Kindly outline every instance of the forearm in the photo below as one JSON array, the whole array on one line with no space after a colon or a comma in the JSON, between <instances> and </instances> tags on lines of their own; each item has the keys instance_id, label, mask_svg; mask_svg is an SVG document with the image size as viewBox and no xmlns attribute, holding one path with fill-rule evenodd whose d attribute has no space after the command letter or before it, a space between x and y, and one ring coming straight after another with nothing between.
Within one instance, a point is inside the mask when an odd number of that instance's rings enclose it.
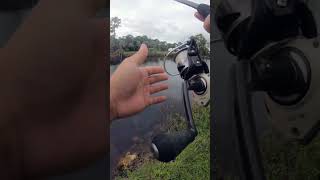
<instances>
[{"instance_id":1,"label":"forearm","mask_svg":"<svg viewBox=\"0 0 320 180\"><path fill-rule=\"evenodd\" d=\"M0 72L0 81L2 85L0 89L0 179L6 180L17 179L21 179L21 158L23 153L21 149L21 142L19 136L18 138L19 133L16 126L19 121L17 120L16 115L17 110L20 106L16 96L12 92L10 84L10 78L6 75L10 72L8 72L7 63L1 63ZM1 49L0 52L0 62L5 62L8 58L7 53L6 55L5 50Z\"/></svg>"},{"instance_id":2,"label":"forearm","mask_svg":"<svg viewBox=\"0 0 320 180\"><path fill-rule=\"evenodd\" d=\"M105 111L106 105L106 96L105 92L106 86L105 67L101 65L105 60L101 58L95 71L88 79L82 88L75 88L73 93L68 93L60 98L53 99L44 103L42 99L35 94L29 94L30 99L21 98L25 88L18 89L12 88L12 85L4 83L5 77L1 77L2 83L11 86L4 86L0 90L2 96L1 119L2 124L0 134L0 148L5 151L0 153L0 166L9 167L13 174L21 175L22 170L29 177L45 176L72 170L82 167L86 167L90 163L102 157L107 153L108 145L108 125ZM17 132L18 137L14 140L15 132ZM35 93L44 89L35 89ZM15 168L11 165L14 164Z\"/></svg>"},{"instance_id":3,"label":"forearm","mask_svg":"<svg viewBox=\"0 0 320 180\"><path fill-rule=\"evenodd\" d=\"M16 124L12 121L11 123L7 124L1 128L0 135L0 179L3 180L15 180L22 179L22 174L21 161L23 152L22 151L22 144L19 137L19 132L17 131Z\"/></svg>"},{"instance_id":4,"label":"forearm","mask_svg":"<svg viewBox=\"0 0 320 180\"><path fill-rule=\"evenodd\" d=\"M54 117L53 114L48 114L34 121L33 126L26 122L22 125L24 134L24 162L26 175L30 177L50 175L55 174L59 174L87 166L91 163L101 158L108 153L106 149L109 149L109 141L108 137L109 131L105 110L106 104L105 83L101 82L99 88L96 88L96 82L91 82L87 87L92 90L78 101L76 105L68 107L67 113L60 112L59 116ZM44 123L40 123L42 118L46 118Z\"/></svg>"},{"instance_id":5,"label":"forearm","mask_svg":"<svg viewBox=\"0 0 320 180\"><path fill-rule=\"evenodd\" d=\"M100 123L100 125L92 125L91 120L95 121L98 119L94 115L89 117L78 117L84 114L74 116L78 116L77 120L86 121L89 123L79 124L77 127L70 122L70 124L65 124L61 126L53 128L48 127L46 128L41 127L37 128L30 128L24 131L24 167L24 175L32 179L36 177L43 177L55 175L60 175L80 169L85 168L96 161L103 158L108 153L107 149L109 149L108 135L108 131L106 123ZM98 117L100 121L104 117Z\"/></svg>"},{"instance_id":6,"label":"forearm","mask_svg":"<svg viewBox=\"0 0 320 180\"><path fill-rule=\"evenodd\" d=\"M5 49L6 53L9 57L1 59L2 64L0 68L1 75L0 77L2 86L9 90L5 97L12 97L19 99L19 103L23 106L36 107L29 104L38 105L44 107L58 101L62 101L67 98L73 95L73 90L83 88L84 84L95 69L97 62L101 57L96 58L103 50L95 46L95 41L98 37L96 27L85 18L79 16L75 9L69 9L64 6L64 3L55 3L54 0L42 0L14 35L9 41ZM60 8L52 7L56 4L60 4ZM100 29L102 31L107 28L104 27Z\"/></svg>"},{"instance_id":7,"label":"forearm","mask_svg":"<svg viewBox=\"0 0 320 180\"><path fill-rule=\"evenodd\" d=\"M37 176L41 174L49 174L53 171L60 172L82 166L106 154L108 129L105 114L105 86L98 91L93 91L95 95L89 95L85 97L84 104L80 99L87 86L97 88L95 84L86 84L96 71L96 66L102 67L106 57L101 57L102 48L107 49L105 41L101 41L105 46L97 48L95 41L104 39L98 32L104 31L107 27L98 29L89 17L89 12L93 15L95 10L99 8L101 0L94 1L88 0L41 0L38 5L9 41L6 47L1 51L0 81L2 85L0 92L0 151L0 169L10 168L13 172L20 172L19 168L23 166L23 172L31 176ZM100 77L105 85L105 69L103 69ZM16 169L11 165L17 163ZM15 132L19 132L16 138ZM97 4L88 5L92 2Z\"/></svg>"}]
</instances>

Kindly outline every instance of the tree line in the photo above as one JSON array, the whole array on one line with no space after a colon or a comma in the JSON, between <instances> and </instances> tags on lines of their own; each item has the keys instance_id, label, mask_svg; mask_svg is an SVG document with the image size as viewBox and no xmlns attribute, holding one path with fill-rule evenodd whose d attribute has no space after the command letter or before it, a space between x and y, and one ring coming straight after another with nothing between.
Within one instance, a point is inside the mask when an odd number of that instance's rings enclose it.
<instances>
[{"instance_id":1,"label":"tree line","mask_svg":"<svg viewBox=\"0 0 320 180\"><path fill-rule=\"evenodd\" d=\"M173 48L183 43L180 42L174 43L169 43L165 41L162 41L158 39L154 39L150 38L145 35L139 36L128 35L121 37L116 37L116 29L120 27L121 25L121 19L117 17L112 17L111 20L110 28L111 40L110 49L111 53L119 51L131 52L132 51L138 51L139 48L142 43L145 43L148 47L150 51L159 52L168 51L168 49ZM198 45L200 53L203 56L208 56L210 52L208 46L210 45L202 34L198 34L194 36L192 36L196 41Z\"/></svg>"},{"instance_id":2,"label":"tree line","mask_svg":"<svg viewBox=\"0 0 320 180\"><path fill-rule=\"evenodd\" d=\"M118 38L112 37L111 42L111 50L114 51L121 49L125 51L137 51L142 43L145 43L148 47L150 50L161 51L166 51L170 48L173 48L177 46L179 44L177 43L169 43L165 41L161 41L157 39L152 39L150 38L145 35L141 36L135 36L135 37L131 35L128 35Z\"/></svg>"}]
</instances>

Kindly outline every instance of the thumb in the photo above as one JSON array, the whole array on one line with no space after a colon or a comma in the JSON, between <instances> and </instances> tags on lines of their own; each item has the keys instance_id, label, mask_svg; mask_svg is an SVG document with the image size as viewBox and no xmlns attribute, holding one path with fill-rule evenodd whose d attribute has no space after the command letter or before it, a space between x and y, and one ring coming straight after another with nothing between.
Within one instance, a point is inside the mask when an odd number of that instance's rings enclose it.
<instances>
[{"instance_id":1,"label":"thumb","mask_svg":"<svg viewBox=\"0 0 320 180\"><path fill-rule=\"evenodd\" d=\"M128 58L132 61L139 65L144 63L144 62L146 59L148 55L148 49L146 45L144 44L143 43L140 47L139 51L135 53L135 54Z\"/></svg>"},{"instance_id":2,"label":"thumb","mask_svg":"<svg viewBox=\"0 0 320 180\"><path fill-rule=\"evenodd\" d=\"M203 22L204 22L205 18L198 12L197 11L194 15L197 19Z\"/></svg>"},{"instance_id":3,"label":"thumb","mask_svg":"<svg viewBox=\"0 0 320 180\"><path fill-rule=\"evenodd\" d=\"M207 16L204 22L204 26L203 24L205 30L209 33L210 33L210 16L211 15Z\"/></svg>"}]
</instances>

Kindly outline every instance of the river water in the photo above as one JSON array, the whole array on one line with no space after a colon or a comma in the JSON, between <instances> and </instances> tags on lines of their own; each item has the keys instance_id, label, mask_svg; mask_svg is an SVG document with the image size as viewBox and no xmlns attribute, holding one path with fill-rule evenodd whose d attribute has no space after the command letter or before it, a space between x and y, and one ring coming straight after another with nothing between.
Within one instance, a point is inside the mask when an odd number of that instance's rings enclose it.
<instances>
[{"instance_id":1,"label":"river water","mask_svg":"<svg viewBox=\"0 0 320 180\"><path fill-rule=\"evenodd\" d=\"M177 113L185 117L185 115L181 90L182 80L179 76L170 76L167 82L169 85L169 89L165 91L157 94L161 95L165 95L168 97L166 102L156 105L151 106L147 108L142 112L134 116L116 121L111 124L110 131L110 170L116 167L120 157L128 151L128 150L134 143L136 138L143 139L148 138L146 142L150 141L150 134L157 128L159 124L164 123L168 119L168 115ZM158 65L163 66L163 62L161 58L149 58L143 66L153 66ZM177 72L176 64L171 61L167 61L166 65L168 72L172 74L176 74ZM110 73L112 74L118 66L114 65L110 67ZM210 66L209 61L205 61L209 64Z\"/></svg>"}]
</instances>

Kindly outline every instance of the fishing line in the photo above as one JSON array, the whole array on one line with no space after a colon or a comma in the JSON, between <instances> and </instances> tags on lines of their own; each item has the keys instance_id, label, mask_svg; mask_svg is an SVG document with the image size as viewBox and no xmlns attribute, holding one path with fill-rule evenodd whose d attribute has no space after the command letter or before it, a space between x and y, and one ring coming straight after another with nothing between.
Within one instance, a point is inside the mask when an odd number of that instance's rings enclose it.
<instances>
[{"instance_id":1,"label":"fishing line","mask_svg":"<svg viewBox=\"0 0 320 180\"><path fill-rule=\"evenodd\" d=\"M166 62L169 55L177 50L179 51L188 49L188 48L187 44L183 44L181 45L180 45L176 47L167 53L164 58L163 62L163 66L166 73L171 76L177 76L181 75L179 73L175 74L173 74L168 71L166 67ZM183 47L185 48L182 48ZM180 49L181 48L183 49Z\"/></svg>"}]
</instances>

